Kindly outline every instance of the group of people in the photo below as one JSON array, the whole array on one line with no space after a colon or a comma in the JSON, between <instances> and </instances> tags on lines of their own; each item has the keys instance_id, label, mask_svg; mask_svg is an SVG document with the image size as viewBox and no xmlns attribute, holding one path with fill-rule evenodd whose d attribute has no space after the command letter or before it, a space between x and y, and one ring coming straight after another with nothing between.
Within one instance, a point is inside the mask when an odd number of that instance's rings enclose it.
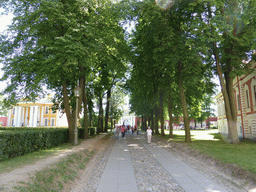
<instances>
[{"instance_id":1,"label":"group of people","mask_svg":"<svg viewBox=\"0 0 256 192\"><path fill-rule=\"evenodd\" d=\"M125 133L130 130L130 127L127 127L127 128L123 125L121 126L117 126L116 129L116 138L119 139L121 135L122 139L123 138L125 137ZM147 132L148 143L150 144L151 142L152 135L152 131L149 125L148 128L146 132ZM139 133L139 131L136 126L132 127L131 126L132 135L135 132L137 132L137 136Z\"/></svg>"},{"instance_id":2,"label":"group of people","mask_svg":"<svg viewBox=\"0 0 256 192\"><path fill-rule=\"evenodd\" d=\"M116 136L118 140L120 136L122 138L126 137L125 136L125 133L130 130L130 127L129 126L125 127L124 125L120 126L117 126L116 129ZM132 134L135 132L137 132L137 136L139 133L139 131L138 131L136 126L132 127L131 128Z\"/></svg>"}]
</instances>

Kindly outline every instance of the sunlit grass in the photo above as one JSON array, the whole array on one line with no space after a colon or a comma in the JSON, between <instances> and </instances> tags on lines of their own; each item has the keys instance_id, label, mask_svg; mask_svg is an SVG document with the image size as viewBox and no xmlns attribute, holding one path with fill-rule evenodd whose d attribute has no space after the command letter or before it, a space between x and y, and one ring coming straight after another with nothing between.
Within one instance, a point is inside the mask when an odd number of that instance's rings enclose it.
<instances>
[{"instance_id":1,"label":"sunlit grass","mask_svg":"<svg viewBox=\"0 0 256 192\"><path fill-rule=\"evenodd\" d=\"M63 144L56 147L31 153L5 160L0 162L0 173L7 172L9 172L19 167L25 166L26 165L31 164L38 160L42 159L54 154L64 151L73 147L74 146L69 143L65 143L67 144Z\"/></svg>"},{"instance_id":2,"label":"sunlit grass","mask_svg":"<svg viewBox=\"0 0 256 192\"><path fill-rule=\"evenodd\" d=\"M235 164L242 168L251 172L256 173L256 165L255 161L256 157L256 143L252 141L248 140L243 140L238 144L227 144L222 138L221 134L218 133L217 130L191 130L191 137L192 143L188 144L190 146L194 149L201 151L203 153L213 157L226 163ZM171 139L167 139L171 142L185 142L185 130L174 130L174 137ZM168 132L165 133L168 134ZM165 137L168 138L168 136Z\"/></svg>"},{"instance_id":3,"label":"sunlit grass","mask_svg":"<svg viewBox=\"0 0 256 192\"><path fill-rule=\"evenodd\" d=\"M20 183L24 185L20 186L16 186L15 189L19 191L33 192L36 191L59 191L63 190L65 183L72 181L77 177L77 174L80 169L85 169L86 165L86 163L92 156L94 152L92 151L86 150L82 152L82 153L70 155L59 162L53 167L48 168L41 171L38 171L33 178L31 182L27 183Z\"/></svg>"}]
</instances>

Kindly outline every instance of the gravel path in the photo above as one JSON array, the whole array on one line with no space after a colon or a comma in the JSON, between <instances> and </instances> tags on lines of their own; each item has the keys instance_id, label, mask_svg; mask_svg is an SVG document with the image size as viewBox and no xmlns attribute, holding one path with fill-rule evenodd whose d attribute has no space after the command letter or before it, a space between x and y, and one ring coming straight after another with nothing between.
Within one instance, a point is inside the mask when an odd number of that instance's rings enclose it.
<instances>
[{"instance_id":1,"label":"gravel path","mask_svg":"<svg viewBox=\"0 0 256 192\"><path fill-rule=\"evenodd\" d=\"M147 144L146 137L145 133L142 133L138 136L134 134L127 133L127 137L123 140L128 147L134 169L137 184L139 191L144 192L154 191L155 192L170 191L175 191L179 192L184 191L175 180L165 169L158 161L154 156L147 148ZM217 183L228 191L233 192L241 192L248 191L240 185L224 174L216 170L209 168L205 163L197 161L198 160L179 153L176 149L172 149L171 143L167 145L158 139L153 136L152 145L165 145L166 152L170 152L176 156L176 154L178 158L198 171L201 172L207 173L208 177ZM113 136L111 139L110 145L106 146L99 154L95 156L90 167L85 170L84 175L86 175L80 184L80 188L77 187L71 191L78 192L91 192L96 191L98 185L102 174L107 163L112 150L113 146L117 139Z\"/></svg>"}]
</instances>

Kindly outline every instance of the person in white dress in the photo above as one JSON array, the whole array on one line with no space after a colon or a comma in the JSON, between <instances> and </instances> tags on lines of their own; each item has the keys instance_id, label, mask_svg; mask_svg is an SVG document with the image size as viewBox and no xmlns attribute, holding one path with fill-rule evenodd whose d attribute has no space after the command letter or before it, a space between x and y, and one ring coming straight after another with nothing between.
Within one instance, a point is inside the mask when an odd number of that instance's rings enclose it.
<instances>
[{"instance_id":1,"label":"person in white dress","mask_svg":"<svg viewBox=\"0 0 256 192\"><path fill-rule=\"evenodd\" d=\"M150 145L152 136L152 131L149 125L147 131L148 142Z\"/></svg>"}]
</instances>

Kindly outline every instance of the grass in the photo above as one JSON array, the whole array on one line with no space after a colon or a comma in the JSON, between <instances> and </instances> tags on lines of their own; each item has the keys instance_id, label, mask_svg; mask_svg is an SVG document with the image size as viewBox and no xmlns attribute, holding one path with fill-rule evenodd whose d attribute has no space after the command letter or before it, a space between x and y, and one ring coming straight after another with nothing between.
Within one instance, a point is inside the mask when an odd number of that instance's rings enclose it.
<instances>
[{"instance_id":1,"label":"grass","mask_svg":"<svg viewBox=\"0 0 256 192\"><path fill-rule=\"evenodd\" d=\"M213 157L223 162L231 164L235 164L244 169L251 172L256 174L256 165L255 161L256 157L256 143L252 141L248 140L243 140L238 144L229 144L225 143L220 134L215 130L203 130L199 131L193 130L192 129L191 134L192 143L189 144L192 148L200 151L203 153ZM182 130L174 130L174 139L170 139L174 142L185 142L185 132Z\"/></svg>"},{"instance_id":2,"label":"grass","mask_svg":"<svg viewBox=\"0 0 256 192\"><path fill-rule=\"evenodd\" d=\"M85 164L93 154L93 151L90 151L86 150L78 154L74 154L70 155L63 160L57 163L54 167L44 170L37 172L31 183L21 183L22 185L20 186L16 186L15 189L22 192L32 192L36 191L49 192L47 191L56 192L62 190L67 182L72 181L77 177L77 173L79 169L83 169L85 168Z\"/></svg>"},{"instance_id":3,"label":"grass","mask_svg":"<svg viewBox=\"0 0 256 192\"><path fill-rule=\"evenodd\" d=\"M5 160L0 162L0 173L7 172L9 172L19 167L34 163L34 162L47 157L66 150L66 149L70 149L74 146L73 145L69 143L64 143L66 144L59 145L59 146L44 150L42 150L31 153L26 154L22 156L18 156L10 159Z\"/></svg>"},{"instance_id":4,"label":"grass","mask_svg":"<svg viewBox=\"0 0 256 192\"><path fill-rule=\"evenodd\" d=\"M70 143L66 143L59 145L59 146L48 149L37 151L32 153L24 154L23 156L19 156L9 159L1 161L0 162L0 174L5 172L9 172L19 167L22 167L26 165L34 163L34 162L47 157L64 151L68 149L70 149L74 146ZM89 136L89 139L96 137L98 135L94 134L96 135ZM79 139L79 142L82 142L83 140L84 139Z\"/></svg>"},{"instance_id":5,"label":"grass","mask_svg":"<svg viewBox=\"0 0 256 192\"><path fill-rule=\"evenodd\" d=\"M19 186L14 187L17 191L26 192L35 191L42 192L46 192L50 191L52 192L56 191L60 191L65 188L65 184L75 179L79 170L85 169L86 163L91 157L95 151L84 150L74 154L70 155L65 158L61 161L57 163L53 166L43 170L36 173L29 183L20 182ZM36 152L17 157L0 162L0 173L10 171L16 168L24 166L32 163L36 161L47 157L66 150L71 148L74 146L71 144L64 144L57 147ZM104 135L103 139L108 139L113 133ZM96 135L88 137L91 138L96 137Z\"/></svg>"}]
</instances>

